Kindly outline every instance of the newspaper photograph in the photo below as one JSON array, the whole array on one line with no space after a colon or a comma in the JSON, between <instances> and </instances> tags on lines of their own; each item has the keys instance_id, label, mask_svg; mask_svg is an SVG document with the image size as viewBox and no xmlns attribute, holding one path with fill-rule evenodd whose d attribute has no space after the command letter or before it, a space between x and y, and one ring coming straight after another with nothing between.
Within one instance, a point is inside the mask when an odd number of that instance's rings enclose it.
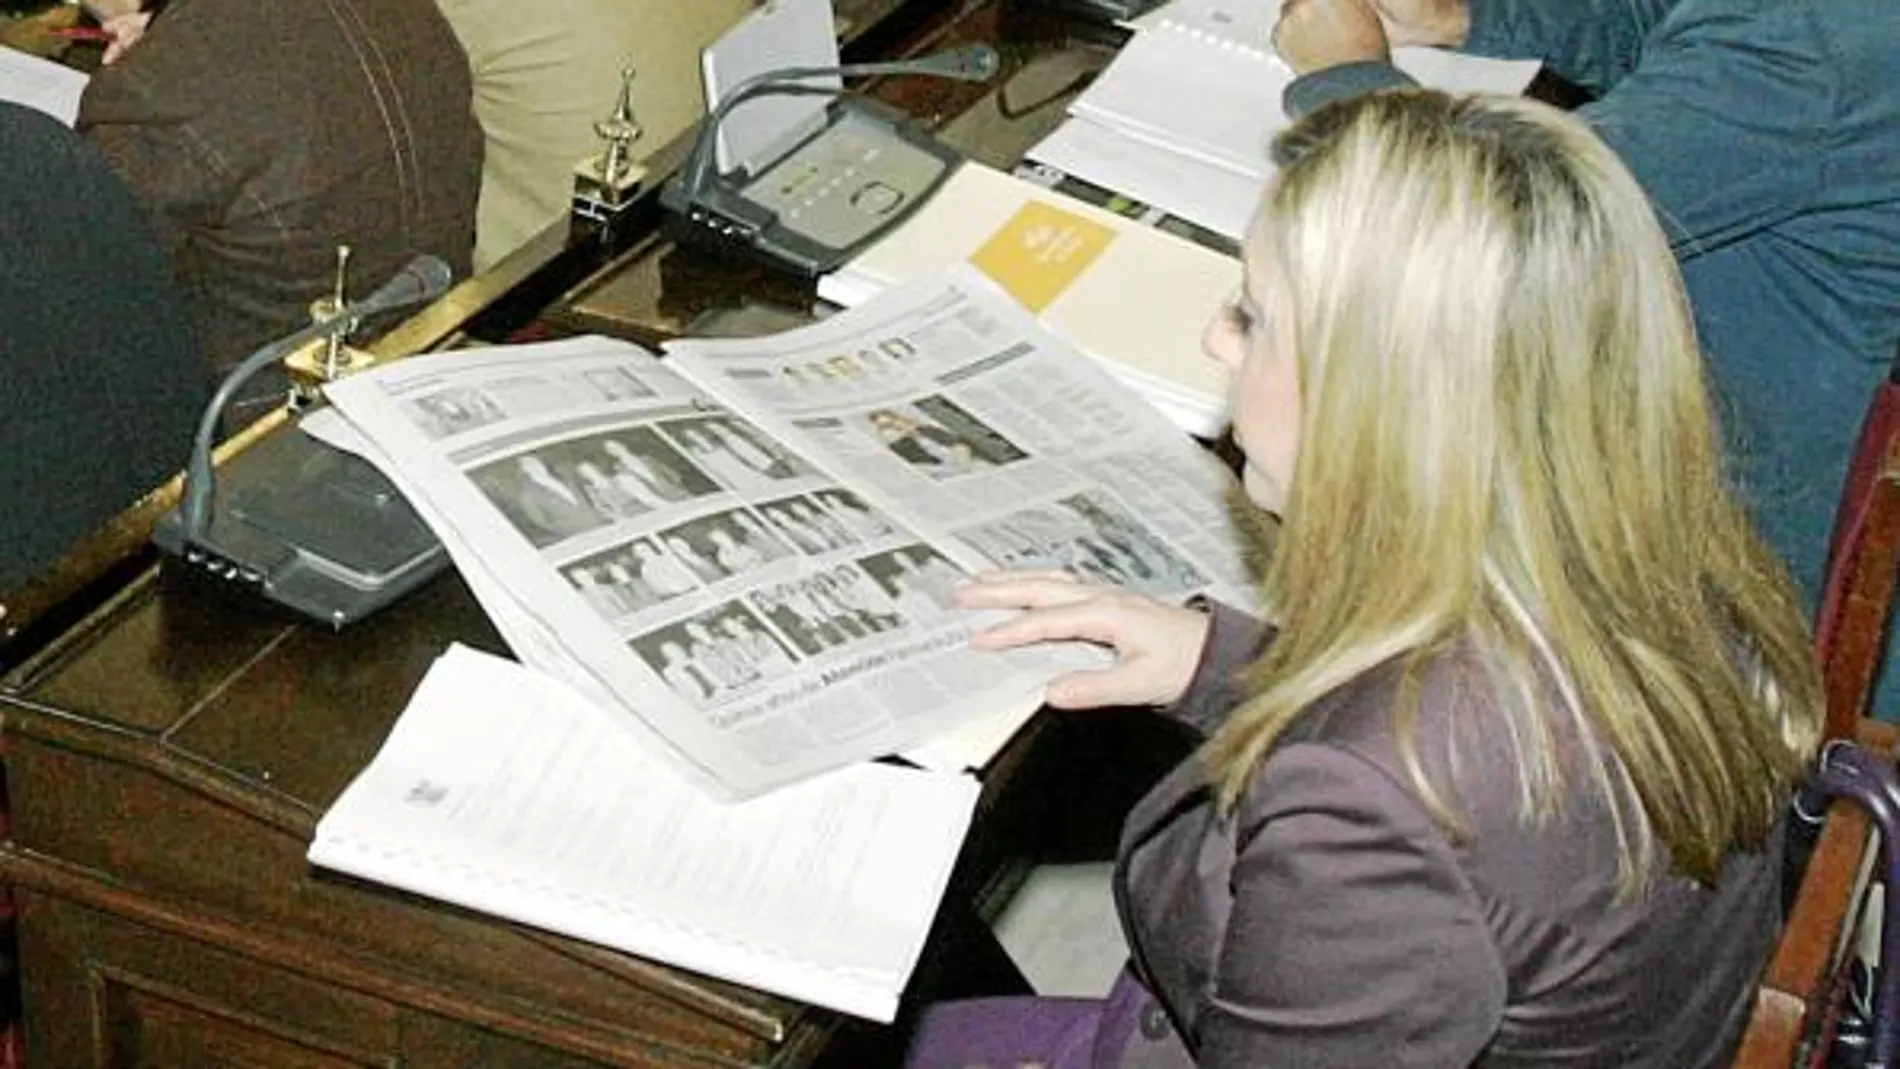
<instances>
[{"instance_id":1,"label":"newspaper photograph","mask_svg":"<svg viewBox=\"0 0 1900 1069\"><path fill-rule=\"evenodd\" d=\"M836 472L876 510L904 517L964 569L1062 569L1086 581L1118 585L1167 600L1205 592L1247 605L1255 601L1227 506L1233 475L1145 401L1036 320L989 280L966 266L904 287L812 326L762 339L674 341L665 346L668 362L734 409L742 410L799 454Z\"/></svg>"},{"instance_id":2,"label":"newspaper photograph","mask_svg":"<svg viewBox=\"0 0 1900 1069\"><path fill-rule=\"evenodd\" d=\"M1088 659L1076 648L997 653L970 649L968 636L995 616L956 610L951 590L968 569L969 556L930 537L754 422L717 402L645 349L602 337L464 351L400 360L331 385L327 391L357 450L382 467L441 538L466 580L520 660L580 686L614 720L708 791L731 799L751 796L841 765L897 751L1002 709L1034 705L1046 680Z\"/></svg>"}]
</instances>

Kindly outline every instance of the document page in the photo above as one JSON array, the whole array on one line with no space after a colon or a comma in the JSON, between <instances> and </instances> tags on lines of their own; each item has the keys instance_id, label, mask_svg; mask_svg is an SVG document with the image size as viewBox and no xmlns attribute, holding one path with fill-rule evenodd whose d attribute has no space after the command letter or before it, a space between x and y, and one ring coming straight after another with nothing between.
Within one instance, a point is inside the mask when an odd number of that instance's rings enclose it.
<instances>
[{"instance_id":1,"label":"document page","mask_svg":"<svg viewBox=\"0 0 1900 1069\"><path fill-rule=\"evenodd\" d=\"M1207 358L1200 342L1208 319L1235 287L1240 267L1229 251L1219 251L1161 225L1151 226L1118 213L1123 206L1091 203L1034 181L965 161L917 213L819 283L819 295L848 306L967 258L1076 348L1095 359L1190 434L1216 438L1225 426L1227 379L1224 370Z\"/></svg>"},{"instance_id":2,"label":"document page","mask_svg":"<svg viewBox=\"0 0 1900 1069\"><path fill-rule=\"evenodd\" d=\"M720 805L602 722L581 696L550 676L456 645L433 666L381 750L322 819L309 852L311 862L482 911L864 1017L888 1021L919 954L969 824L980 788L969 778L865 763L738 805Z\"/></svg>"},{"instance_id":3,"label":"document page","mask_svg":"<svg viewBox=\"0 0 1900 1069\"><path fill-rule=\"evenodd\" d=\"M1054 569L1169 600L1205 592L1251 604L1250 579L1228 511L1235 481L1219 462L1108 372L1051 332L978 270L963 263L815 325L765 339L675 341L665 349L685 374L854 486L870 505L910 519L956 564L971 569Z\"/></svg>"},{"instance_id":4,"label":"document page","mask_svg":"<svg viewBox=\"0 0 1900 1069\"><path fill-rule=\"evenodd\" d=\"M956 609L951 589L965 573L912 519L880 508L834 471L805 457L634 345L609 339L583 338L556 343L455 352L397 361L330 386L335 408L362 440L354 448L384 470L435 531L517 657L580 688L628 736L715 794L748 797L851 762L900 751L1001 711L1034 708L1048 678L1101 655L1081 649L992 652L971 649L968 636L998 616Z\"/></svg>"},{"instance_id":5,"label":"document page","mask_svg":"<svg viewBox=\"0 0 1900 1069\"><path fill-rule=\"evenodd\" d=\"M1027 152L1027 158L1194 222L1236 242L1240 241L1264 193L1264 179L1173 152L1158 152L1149 144L1126 136L1111 127L1073 115Z\"/></svg>"}]
</instances>

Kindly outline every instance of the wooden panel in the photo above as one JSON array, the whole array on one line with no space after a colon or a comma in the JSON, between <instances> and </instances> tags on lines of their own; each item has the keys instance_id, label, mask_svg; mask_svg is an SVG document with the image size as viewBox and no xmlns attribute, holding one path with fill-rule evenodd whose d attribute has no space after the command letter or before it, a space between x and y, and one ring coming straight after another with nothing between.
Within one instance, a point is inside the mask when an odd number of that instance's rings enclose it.
<instances>
[{"instance_id":1,"label":"wooden panel","mask_svg":"<svg viewBox=\"0 0 1900 1069\"><path fill-rule=\"evenodd\" d=\"M21 891L21 945L33 967L23 975L29 1064L50 1067L178 1066L196 1069L223 1064L254 1066L393 1066L401 1031L395 1006L307 980L189 940L169 938L153 931L52 897ZM253 1061L221 1062L207 1057L217 1045L258 1055ZM194 1050L189 1031L208 1033ZM141 1053L151 1041L153 1061Z\"/></svg>"},{"instance_id":2,"label":"wooden panel","mask_svg":"<svg viewBox=\"0 0 1900 1069\"><path fill-rule=\"evenodd\" d=\"M95 870L15 844L0 852L0 873L13 883L153 925L206 946L231 949L325 984L375 993L398 1004L441 1013L576 1050L614 1052L645 1049L703 1051L712 1064L751 1065L771 1060L780 1036L797 1033L804 1011L795 1005L632 958L588 948L373 885L314 872L303 860L304 841L233 819L228 809L187 805L140 776L101 761L16 739L9 767L34 786L32 814L50 794L55 813L93 812L97 824L118 830L91 838L108 867ZM122 799L132 799L124 811L163 815L140 829L112 817ZM784 1007L776 1016L756 1012L749 1007L768 1004ZM100 808L88 810L71 798L97 800ZM28 969L39 967L28 947Z\"/></svg>"},{"instance_id":3,"label":"wooden panel","mask_svg":"<svg viewBox=\"0 0 1900 1069\"><path fill-rule=\"evenodd\" d=\"M98 977L99 1056L96 1064L103 1069L221 1069L268 1065L282 1069L372 1069L395 1066L393 1059L355 1056L331 1050L301 1034L227 1004L214 1004L144 978L105 973Z\"/></svg>"},{"instance_id":4,"label":"wooden panel","mask_svg":"<svg viewBox=\"0 0 1900 1069\"><path fill-rule=\"evenodd\" d=\"M372 1067L435 1069L481 1065L526 1069L649 1069L727 1069L804 1064L816 1051L801 1038L798 1057L731 1058L655 1040L583 1041L561 1029L562 1007L549 1004L541 1033L558 1046L511 1034L450 1003L439 1013L359 990L355 985L222 948L196 931L182 934L49 894L22 892L22 949L33 965L25 986L29 1064L63 1069L80 1066L277 1069Z\"/></svg>"}]
</instances>

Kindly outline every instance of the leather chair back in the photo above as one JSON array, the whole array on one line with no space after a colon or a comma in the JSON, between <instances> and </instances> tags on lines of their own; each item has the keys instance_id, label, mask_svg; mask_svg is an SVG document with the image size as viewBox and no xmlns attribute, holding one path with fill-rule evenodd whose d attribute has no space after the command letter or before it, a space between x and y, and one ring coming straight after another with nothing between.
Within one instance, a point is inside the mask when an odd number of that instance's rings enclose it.
<instances>
[{"instance_id":1,"label":"leather chair back","mask_svg":"<svg viewBox=\"0 0 1900 1069\"><path fill-rule=\"evenodd\" d=\"M129 192L89 144L56 121L18 106L0 104L0 393L7 410L0 429L0 594L14 590L62 557L88 535L182 468L196 421L208 394L208 376L172 278L168 254L156 242Z\"/></svg>"}]
</instances>

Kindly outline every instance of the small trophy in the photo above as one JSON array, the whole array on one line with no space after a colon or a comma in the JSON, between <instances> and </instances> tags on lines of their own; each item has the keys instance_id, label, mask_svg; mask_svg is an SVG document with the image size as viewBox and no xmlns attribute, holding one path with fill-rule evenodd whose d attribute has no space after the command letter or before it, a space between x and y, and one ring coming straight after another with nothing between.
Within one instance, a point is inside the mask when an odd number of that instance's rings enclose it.
<instances>
[{"instance_id":1,"label":"small trophy","mask_svg":"<svg viewBox=\"0 0 1900 1069\"><path fill-rule=\"evenodd\" d=\"M283 360L290 380L290 403L293 408L301 408L317 400L324 385L370 365L374 360L369 354L346 343L345 338L356 329L357 323L349 322L326 339L314 341L294 351ZM309 310L313 323L328 323L354 314L347 300L346 273L352 249L347 245L339 245L332 292L312 302Z\"/></svg>"},{"instance_id":2,"label":"small trophy","mask_svg":"<svg viewBox=\"0 0 1900 1069\"><path fill-rule=\"evenodd\" d=\"M576 217L602 224L612 224L635 199L648 170L632 160L632 145L644 134L632 110L632 87L635 71L630 67L622 70L619 93L612 115L594 125L595 132L605 143L603 151L578 163L575 169L575 187L571 210Z\"/></svg>"}]
</instances>

